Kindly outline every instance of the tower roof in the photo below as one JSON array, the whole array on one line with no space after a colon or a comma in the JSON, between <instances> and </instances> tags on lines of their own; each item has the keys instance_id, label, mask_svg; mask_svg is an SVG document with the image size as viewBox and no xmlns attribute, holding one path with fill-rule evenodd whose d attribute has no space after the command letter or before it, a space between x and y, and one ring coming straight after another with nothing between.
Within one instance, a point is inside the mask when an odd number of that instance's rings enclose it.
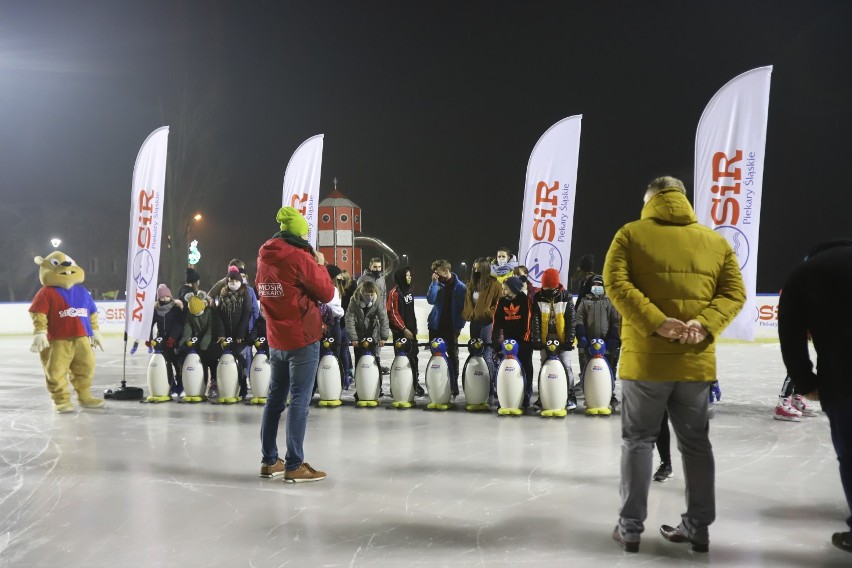
<instances>
[{"instance_id":1,"label":"tower roof","mask_svg":"<svg viewBox=\"0 0 852 568\"><path fill-rule=\"evenodd\" d=\"M338 190L334 189L326 198L320 201L319 206L342 207L348 207L359 208L359 206L350 200Z\"/></svg>"}]
</instances>

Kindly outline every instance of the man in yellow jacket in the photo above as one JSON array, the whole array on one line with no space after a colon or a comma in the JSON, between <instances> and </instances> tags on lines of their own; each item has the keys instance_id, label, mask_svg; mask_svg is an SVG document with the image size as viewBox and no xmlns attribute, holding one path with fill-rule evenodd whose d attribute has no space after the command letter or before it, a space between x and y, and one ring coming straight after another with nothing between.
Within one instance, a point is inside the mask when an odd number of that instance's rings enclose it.
<instances>
[{"instance_id":1,"label":"man in yellow jacket","mask_svg":"<svg viewBox=\"0 0 852 568\"><path fill-rule=\"evenodd\" d=\"M622 315L620 374L623 398L622 414L621 507L613 537L628 552L637 552L647 513L647 500L652 474L653 447L666 409L682 450L686 487L687 510L677 528L662 524L660 531L665 540L688 544L696 553L709 551L709 526L715 520L714 459L709 438L708 409L709 389L716 376L715 340L740 311L747 297L737 259L725 238L706 226L699 224L680 179L662 176L648 185L640 220L626 224L616 233L605 260L604 275L611 301Z\"/></svg>"}]
</instances>

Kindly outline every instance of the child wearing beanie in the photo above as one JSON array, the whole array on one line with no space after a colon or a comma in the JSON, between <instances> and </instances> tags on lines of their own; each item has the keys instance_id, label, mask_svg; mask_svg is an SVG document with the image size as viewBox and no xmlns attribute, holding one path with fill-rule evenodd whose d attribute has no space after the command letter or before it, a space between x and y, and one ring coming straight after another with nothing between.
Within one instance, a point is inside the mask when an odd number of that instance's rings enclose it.
<instances>
[{"instance_id":1,"label":"child wearing beanie","mask_svg":"<svg viewBox=\"0 0 852 568\"><path fill-rule=\"evenodd\" d=\"M604 339L606 346L606 352L605 356L613 374L612 384L613 388L613 394L610 405L614 408L619 404L615 394L615 377L620 351L620 329L621 317L605 293L603 278L599 275L594 275L589 281L591 291L579 300L576 319L576 331L580 360L581 384L585 366L589 360L588 349L589 342L593 339L598 338Z\"/></svg>"},{"instance_id":2,"label":"child wearing beanie","mask_svg":"<svg viewBox=\"0 0 852 568\"><path fill-rule=\"evenodd\" d=\"M179 342L183 331L184 323L184 312L181 305L172 296L170 289L164 284L159 284L157 291L157 302L155 309L150 339L160 338L162 342L162 353L166 363L166 369L172 395L177 396L183 391L181 376L182 360L178 353Z\"/></svg>"},{"instance_id":3,"label":"child wearing beanie","mask_svg":"<svg viewBox=\"0 0 852 568\"><path fill-rule=\"evenodd\" d=\"M571 411L577 407L575 388L575 381L568 352L573 351L574 337L574 311L572 295L561 284L559 271L554 268L549 268L542 273L541 281L542 287L534 296L532 302L532 322L531 326L533 349L541 351L542 359L546 358L545 345L548 340L559 340L561 347L559 358L565 368L568 384L568 398L566 402L566 408ZM535 402L535 407L541 407L540 399Z\"/></svg>"}]
</instances>

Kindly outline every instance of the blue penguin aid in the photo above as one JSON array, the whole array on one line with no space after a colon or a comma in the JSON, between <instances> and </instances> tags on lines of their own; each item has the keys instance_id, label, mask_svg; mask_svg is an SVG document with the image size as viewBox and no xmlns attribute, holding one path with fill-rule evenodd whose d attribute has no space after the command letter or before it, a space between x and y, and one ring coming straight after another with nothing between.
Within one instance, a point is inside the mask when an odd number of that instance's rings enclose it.
<instances>
[{"instance_id":1,"label":"blue penguin aid","mask_svg":"<svg viewBox=\"0 0 852 568\"><path fill-rule=\"evenodd\" d=\"M154 403L165 402L171 400L169 393L170 389L165 359L162 353L162 349L163 339L158 337L150 342L150 347L154 350L147 367L147 383L149 394L147 398L147 402Z\"/></svg>"},{"instance_id":2,"label":"blue penguin aid","mask_svg":"<svg viewBox=\"0 0 852 568\"><path fill-rule=\"evenodd\" d=\"M358 400L355 406L362 407L374 407L378 406L378 399L380 394L381 384L381 371L377 365L374 354L375 342L373 338L366 338L360 343L364 351L356 363L355 374L355 383Z\"/></svg>"},{"instance_id":3,"label":"blue penguin aid","mask_svg":"<svg viewBox=\"0 0 852 568\"><path fill-rule=\"evenodd\" d=\"M252 396L249 403L253 405L264 405L267 397L271 376L271 366L269 360L268 345L265 337L260 337L253 343L256 350L252 360L249 379L251 388Z\"/></svg>"},{"instance_id":4,"label":"blue penguin aid","mask_svg":"<svg viewBox=\"0 0 852 568\"><path fill-rule=\"evenodd\" d=\"M441 338L435 338L430 343L431 356L427 365L425 378L427 393L430 401L427 405L427 409L448 410L451 406L450 401L452 394L450 379L451 367L446 354L446 342Z\"/></svg>"},{"instance_id":5,"label":"blue penguin aid","mask_svg":"<svg viewBox=\"0 0 852 568\"><path fill-rule=\"evenodd\" d=\"M523 400L525 380L522 366L517 358L518 352L518 346L516 341L510 339L503 342L503 350L504 358L499 367L496 378L497 395L500 407L498 411L498 415L522 415L524 412L521 406Z\"/></svg>"},{"instance_id":6,"label":"blue penguin aid","mask_svg":"<svg viewBox=\"0 0 852 568\"><path fill-rule=\"evenodd\" d=\"M561 344L557 339L547 340L545 347L547 358L542 365L539 373L538 386L540 399L542 406L541 417L563 417L567 415L566 405L568 394L568 381L565 367L560 359Z\"/></svg>"},{"instance_id":7,"label":"blue penguin aid","mask_svg":"<svg viewBox=\"0 0 852 568\"><path fill-rule=\"evenodd\" d=\"M390 378L390 386L393 399L393 407L404 409L414 407L414 389L413 385L414 377L414 373L408 356L411 348L410 343L406 337L401 337L394 342L394 347L395 357L391 365Z\"/></svg>"},{"instance_id":8,"label":"blue penguin aid","mask_svg":"<svg viewBox=\"0 0 852 568\"><path fill-rule=\"evenodd\" d=\"M589 345L590 358L584 371L584 377L585 413L589 415L610 415L612 411L609 406L612 395L612 372L604 356L606 345L604 341L596 338L591 341Z\"/></svg>"},{"instance_id":9,"label":"blue penguin aid","mask_svg":"<svg viewBox=\"0 0 852 568\"><path fill-rule=\"evenodd\" d=\"M318 365L317 374L317 389L319 393L320 399L318 403L319 407L336 407L342 404L340 398L342 393L342 389L340 365L338 360L334 353L335 341L333 337L324 337L321 343L321 357Z\"/></svg>"},{"instance_id":10,"label":"blue penguin aid","mask_svg":"<svg viewBox=\"0 0 852 568\"><path fill-rule=\"evenodd\" d=\"M205 401L204 389L205 389L204 371L202 363L196 347L198 341L198 337L193 337L185 343L188 351L183 363L182 370L182 376L184 391L182 402L192 403Z\"/></svg>"},{"instance_id":11,"label":"blue penguin aid","mask_svg":"<svg viewBox=\"0 0 852 568\"><path fill-rule=\"evenodd\" d=\"M491 411L487 401L490 393L491 380L489 368L483 356L485 344L480 338L473 338L468 343L469 355L464 365L462 375L463 387L467 411Z\"/></svg>"},{"instance_id":12,"label":"blue penguin aid","mask_svg":"<svg viewBox=\"0 0 852 568\"><path fill-rule=\"evenodd\" d=\"M231 349L233 340L229 337L224 339L220 342L223 352L219 359L217 367L217 378L219 394L218 402L222 404L232 404L240 401L239 394L239 371L237 363Z\"/></svg>"}]
</instances>

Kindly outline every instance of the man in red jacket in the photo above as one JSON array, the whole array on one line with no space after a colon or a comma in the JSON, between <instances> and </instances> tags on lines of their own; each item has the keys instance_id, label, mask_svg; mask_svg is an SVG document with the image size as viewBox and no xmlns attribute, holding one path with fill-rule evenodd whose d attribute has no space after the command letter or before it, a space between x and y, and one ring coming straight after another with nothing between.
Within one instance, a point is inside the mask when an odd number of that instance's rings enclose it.
<instances>
[{"instance_id":1,"label":"man in red jacket","mask_svg":"<svg viewBox=\"0 0 852 568\"><path fill-rule=\"evenodd\" d=\"M304 460L303 447L308 411L319 360L319 342L322 336L322 322L318 302L327 303L333 298L334 287L325 268L323 254L314 251L305 239L309 232L308 223L298 211L291 207L284 207L276 214L281 230L263 245L259 251L256 286L267 324L267 340L270 348L271 378L261 426L262 458L260 477L271 478L283 474L285 483L316 481L326 478L326 474L313 468ZM290 404L286 420L286 440L287 450L284 461L278 456L277 435L280 418L287 405L288 393Z\"/></svg>"}]
</instances>

